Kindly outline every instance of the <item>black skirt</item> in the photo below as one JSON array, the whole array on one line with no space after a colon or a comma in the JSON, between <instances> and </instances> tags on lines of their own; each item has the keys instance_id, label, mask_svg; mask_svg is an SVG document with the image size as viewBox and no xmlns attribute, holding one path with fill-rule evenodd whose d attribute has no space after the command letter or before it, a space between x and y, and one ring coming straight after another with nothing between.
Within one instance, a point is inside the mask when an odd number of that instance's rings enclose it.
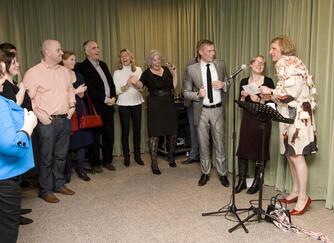
<instances>
[{"instance_id":1,"label":"black skirt","mask_svg":"<svg viewBox=\"0 0 334 243\"><path fill-rule=\"evenodd\" d=\"M153 137L173 135L177 134L177 113L176 107L174 103L173 96L169 95L170 96L148 96L147 107L148 107L147 112L147 116L148 136Z\"/></svg>"}]
</instances>

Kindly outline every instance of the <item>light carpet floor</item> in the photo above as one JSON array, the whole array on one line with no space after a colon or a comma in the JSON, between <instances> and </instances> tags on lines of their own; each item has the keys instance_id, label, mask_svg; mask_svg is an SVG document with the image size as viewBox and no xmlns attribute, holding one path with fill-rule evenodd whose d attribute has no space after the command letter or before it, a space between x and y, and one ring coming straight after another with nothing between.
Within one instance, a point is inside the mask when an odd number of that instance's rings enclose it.
<instances>
[{"instance_id":1,"label":"light carpet floor","mask_svg":"<svg viewBox=\"0 0 334 243\"><path fill-rule=\"evenodd\" d=\"M89 182L81 181L74 173L72 180L68 186L77 193L73 196L57 195L61 201L56 204L49 204L37 197L37 190L28 190L23 192L22 208L32 208L33 212L27 216L33 219L35 223L20 227L18 242L42 243L123 242L254 242L316 242L316 240L290 232L284 232L273 225L264 221L246 223L249 233L247 235L241 227L232 233L227 231L237 223L229 220L236 220L230 214L227 220L224 215L203 217L202 212L214 211L229 203L231 196L231 188L224 188L219 181L216 172L213 168L208 184L202 187L196 186L200 175L199 164L181 165L180 162L185 158L178 158L177 168L170 168L165 160L159 158L159 165L163 175L157 176L152 174L148 162L144 167L136 164L132 161L130 167L124 167L121 157L115 157L116 171L112 172L105 170L102 174L88 175L93 179ZM334 212L324 208L324 201L315 201L304 215L292 218L293 223L306 229L327 234L332 241L334 237ZM249 207L249 200L258 198L258 194L249 195L244 191L236 195L236 204L238 208ZM264 198L269 198L277 193L272 187L264 186ZM144 160L149 161L149 156L145 153ZM264 208L267 207L268 202L264 200ZM240 214L244 219L248 214Z\"/></svg>"}]
</instances>

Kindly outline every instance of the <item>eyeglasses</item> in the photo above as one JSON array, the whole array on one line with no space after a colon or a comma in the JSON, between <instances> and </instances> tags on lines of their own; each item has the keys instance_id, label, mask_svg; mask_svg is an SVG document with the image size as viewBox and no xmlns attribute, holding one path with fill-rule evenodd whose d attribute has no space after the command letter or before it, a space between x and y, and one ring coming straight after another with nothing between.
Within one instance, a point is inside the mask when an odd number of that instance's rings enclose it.
<instances>
[{"instance_id":1,"label":"eyeglasses","mask_svg":"<svg viewBox=\"0 0 334 243\"><path fill-rule=\"evenodd\" d=\"M265 63L260 61L255 61L252 63L259 65L265 65Z\"/></svg>"}]
</instances>

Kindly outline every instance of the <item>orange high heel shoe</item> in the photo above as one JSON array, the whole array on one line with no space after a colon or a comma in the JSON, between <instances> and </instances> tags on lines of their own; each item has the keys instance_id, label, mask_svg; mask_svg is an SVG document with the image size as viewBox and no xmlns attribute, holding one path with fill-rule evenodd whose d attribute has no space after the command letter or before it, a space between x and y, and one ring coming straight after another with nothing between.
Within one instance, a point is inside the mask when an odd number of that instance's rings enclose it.
<instances>
[{"instance_id":1,"label":"orange high heel shoe","mask_svg":"<svg viewBox=\"0 0 334 243\"><path fill-rule=\"evenodd\" d=\"M303 215L305 212L307 208L308 208L312 201L310 197L308 196L307 202L306 203L303 209L299 211L294 209L293 208L290 212L290 215Z\"/></svg>"},{"instance_id":2,"label":"orange high heel shoe","mask_svg":"<svg viewBox=\"0 0 334 243\"><path fill-rule=\"evenodd\" d=\"M285 198L285 197L282 199L278 199L279 202L286 204L294 203L297 202L298 198L298 196L294 197L296 198L289 199L291 200Z\"/></svg>"}]
</instances>

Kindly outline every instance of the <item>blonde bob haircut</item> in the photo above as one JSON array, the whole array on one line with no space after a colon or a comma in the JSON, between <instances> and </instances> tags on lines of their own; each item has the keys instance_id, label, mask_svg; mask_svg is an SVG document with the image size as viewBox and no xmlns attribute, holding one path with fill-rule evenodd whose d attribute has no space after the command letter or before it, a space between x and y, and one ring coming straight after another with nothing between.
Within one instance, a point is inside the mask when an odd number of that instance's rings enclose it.
<instances>
[{"instance_id":1,"label":"blonde bob haircut","mask_svg":"<svg viewBox=\"0 0 334 243\"><path fill-rule=\"evenodd\" d=\"M118 68L120 71L123 67L123 66L121 62L121 54L124 52L128 54L130 58L131 70L133 72L137 71L136 70L134 55L133 54L129 49L125 48L123 49L119 52L118 58L119 56L119 61Z\"/></svg>"},{"instance_id":2,"label":"blonde bob haircut","mask_svg":"<svg viewBox=\"0 0 334 243\"><path fill-rule=\"evenodd\" d=\"M146 55L145 60L145 64L148 68L152 67L153 62L153 58L156 56L160 56L159 57L161 60L161 65L164 61L163 62L163 58L161 54L158 50L152 50Z\"/></svg>"},{"instance_id":3,"label":"blonde bob haircut","mask_svg":"<svg viewBox=\"0 0 334 243\"><path fill-rule=\"evenodd\" d=\"M281 51L282 55L291 56L295 55L295 46L291 39L289 37L281 35L282 36L278 36L271 40L270 44L277 42L281 49Z\"/></svg>"}]
</instances>

